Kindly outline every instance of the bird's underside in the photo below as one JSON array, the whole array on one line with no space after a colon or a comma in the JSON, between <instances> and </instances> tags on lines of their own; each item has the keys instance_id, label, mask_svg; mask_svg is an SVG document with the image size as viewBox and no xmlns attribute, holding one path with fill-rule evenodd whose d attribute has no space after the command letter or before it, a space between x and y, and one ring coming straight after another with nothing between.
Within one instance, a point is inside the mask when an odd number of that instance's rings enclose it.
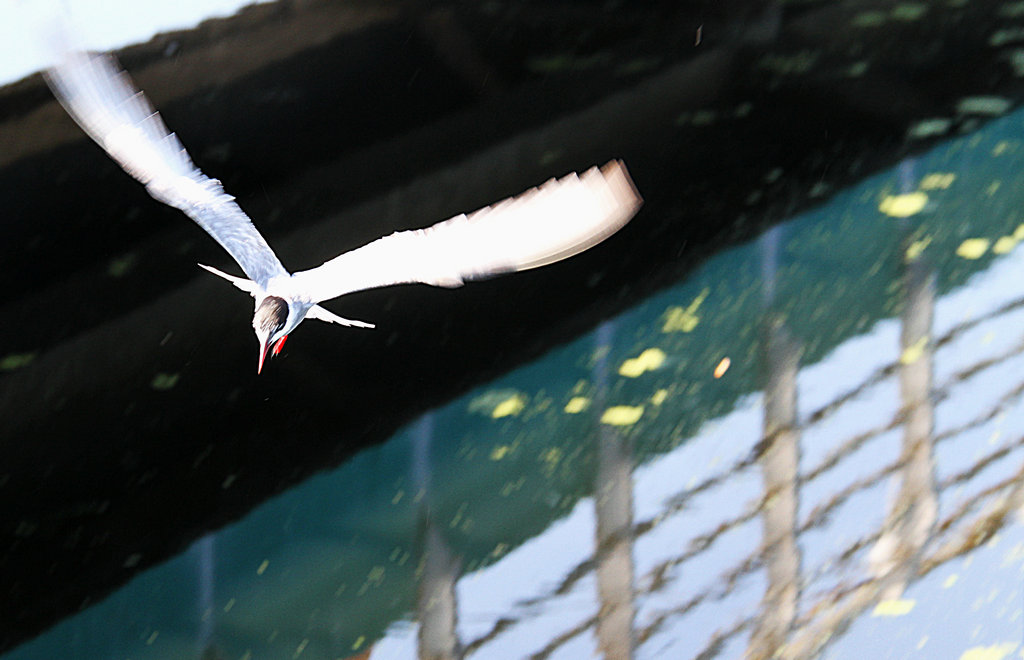
<instances>
[{"instance_id":1,"label":"bird's underside","mask_svg":"<svg viewBox=\"0 0 1024 660\"><path fill-rule=\"evenodd\" d=\"M144 184L153 197L184 212L209 233L235 260L247 277L237 277L203 266L256 297L257 311L270 295L287 302L287 315L275 332L261 337L261 355L277 344L307 316L330 322L367 327L371 324L340 318L316 303L360 290L405 283L420 283L450 287L472 280L538 267L573 256L604 240L630 220L642 203L623 163L617 159L579 174L572 173L469 214L461 214L426 228L394 233L332 259L313 269L289 273L248 217L215 179L209 178L196 167L174 133L168 131L160 117L110 55L69 52L45 76L57 99L74 119L123 169Z\"/></svg>"}]
</instances>

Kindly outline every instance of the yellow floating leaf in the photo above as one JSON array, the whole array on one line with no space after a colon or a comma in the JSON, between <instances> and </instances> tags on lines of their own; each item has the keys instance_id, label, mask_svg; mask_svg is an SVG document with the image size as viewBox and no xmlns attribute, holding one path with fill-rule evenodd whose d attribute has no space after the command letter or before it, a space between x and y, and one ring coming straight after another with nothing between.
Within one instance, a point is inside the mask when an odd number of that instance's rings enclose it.
<instances>
[{"instance_id":1,"label":"yellow floating leaf","mask_svg":"<svg viewBox=\"0 0 1024 660\"><path fill-rule=\"evenodd\" d=\"M918 213L924 208L928 201L927 193L920 191L915 192L893 196L888 196L883 199L879 206L879 210L889 216L902 218L909 217Z\"/></svg>"},{"instance_id":2,"label":"yellow floating leaf","mask_svg":"<svg viewBox=\"0 0 1024 660\"><path fill-rule=\"evenodd\" d=\"M497 419L505 417L518 415L525 408L526 400L524 396L516 394L497 404L490 414L492 418Z\"/></svg>"},{"instance_id":3,"label":"yellow floating leaf","mask_svg":"<svg viewBox=\"0 0 1024 660\"><path fill-rule=\"evenodd\" d=\"M634 424L640 419L644 411L644 406L624 406L614 406L607 409L603 413L600 421L605 424L615 426L628 426Z\"/></svg>"},{"instance_id":4,"label":"yellow floating leaf","mask_svg":"<svg viewBox=\"0 0 1024 660\"><path fill-rule=\"evenodd\" d=\"M651 403L656 406L659 406L665 401L669 394L669 391L666 389L659 389L651 397Z\"/></svg>"},{"instance_id":5,"label":"yellow floating leaf","mask_svg":"<svg viewBox=\"0 0 1024 660\"><path fill-rule=\"evenodd\" d=\"M696 327L699 322L698 316L681 307L675 306L667 310L665 322L663 326L663 332L672 332L677 331L690 332Z\"/></svg>"},{"instance_id":6,"label":"yellow floating leaf","mask_svg":"<svg viewBox=\"0 0 1024 660\"><path fill-rule=\"evenodd\" d=\"M911 262L916 261L928 246L932 240L932 236L926 236L911 243L907 248L905 254L905 258L907 262Z\"/></svg>"},{"instance_id":7,"label":"yellow floating leaf","mask_svg":"<svg viewBox=\"0 0 1024 660\"><path fill-rule=\"evenodd\" d=\"M1018 239L1012 236L1001 236L995 243L992 249L995 254L1004 254L1010 252L1018 244Z\"/></svg>"},{"instance_id":8,"label":"yellow floating leaf","mask_svg":"<svg viewBox=\"0 0 1024 660\"><path fill-rule=\"evenodd\" d=\"M644 351L636 358L627 359L620 367L619 374L628 377L635 378L650 370L654 370L660 367L664 363L666 356L664 352L657 348L649 348Z\"/></svg>"},{"instance_id":9,"label":"yellow floating leaf","mask_svg":"<svg viewBox=\"0 0 1024 660\"><path fill-rule=\"evenodd\" d=\"M491 461L498 461L502 459L511 451L511 447L508 445L498 445L492 449L490 456Z\"/></svg>"},{"instance_id":10,"label":"yellow floating leaf","mask_svg":"<svg viewBox=\"0 0 1024 660\"><path fill-rule=\"evenodd\" d=\"M990 244L989 239L983 238L973 238L964 240L956 250L957 255L966 259L977 259L984 255Z\"/></svg>"},{"instance_id":11,"label":"yellow floating leaf","mask_svg":"<svg viewBox=\"0 0 1024 660\"><path fill-rule=\"evenodd\" d=\"M950 574L943 582L942 586L946 589L950 588L955 585L958 580L958 574Z\"/></svg>"},{"instance_id":12,"label":"yellow floating leaf","mask_svg":"<svg viewBox=\"0 0 1024 660\"><path fill-rule=\"evenodd\" d=\"M904 349L900 357L900 363L904 365L912 364L921 358L927 345L930 337L927 335L921 337L911 345Z\"/></svg>"},{"instance_id":13,"label":"yellow floating leaf","mask_svg":"<svg viewBox=\"0 0 1024 660\"><path fill-rule=\"evenodd\" d=\"M1013 642L1006 642L1006 643L987 646L979 646L968 649L960 656L960 660L1002 660L1011 654L1017 647L1019 643Z\"/></svg>"},{"instance_id":14,"label":"yellow floating leaf","mask_svg":"<svg viewBox=\"0 0 1024 660\"><path fill-rule=\"evenodd\" d=\"M583 411L588 407L590 402L588 398L580 396L577 396L570 399L565 406L564 411L569 414L577 414Z\"/></svg>"},{"instance_id":15,"label":"yellow floating leaf","mask_svg":"<svg viewBox=\"0 0 1024 660\"><path fill-rule=\"evenodd\" d=\"M932 173L923 178L919 187L921 190L948 189L957 176L953 173Z\"/></svg>"},{"instance_id":16,"label":"yellow floating leaf","mask_svg":"<svg viewBox=\"0 0 1024 660\"><path fill-rule=\"evenodd\" d=\"M686 333L690 332L696 327L699 322L700 318L697 314L700 307L711 291L706 287L687 307L675 306L668 308L662 330L663 333L681 331Z\"/></svg>"},{"instance_id":17,"label":"yellow floating leaf","mask_svg":"<svg viewBox=\"0 0 1024 660\"><path fill-rule=\"evenodd\" d=\"M563 457L563 453L559 448L553 447L543 451L538 458L545 464L545 470L549 473L553 472Z\"/></svg>"},{"instance_id":18,"label":"yellow floating leaf","mask_svg":"<svg viewBox=\"0 0 1024 660\"><path fill-rule=\"evenodd\" d=\"M879 602L874 609L872 613L872 617L894 617L906 615L912 610L916 603L914 599L887 599Z\"/></svg>"},{"instance_id":19,"label":"yellow floating leaf","mask_svg":"<svg viewBox=\"0 0 1024 660\"><path fill-rule=\"evenodd\" d=\"M1015 240L1019 241L1024 240L1024 224L1020 224L1014 231L1012 235Z\"/></svg>"},{"instance_id":20,"label":"yellow floating leaf","mask_svg":"<svg viewBox=\"0 0 1024 660\"><path fill-rule=\"evenodd\" d=\"M623 362L618 371L620 375L628 377L635 378L643 374L647 370L638 359L632 358Z\"/></svg>"},{"instance_id":21,"label":"yellow floating leaf","mask_svg":"<svg viewBox=\"0 0 1024 660\"><path fill-rule=\"evenodd\" d=\"M715 368L713 374L715 379L721 378L727 371L731 365L731 361L729 357L724 357L718 364Z\"/></svg>"}]
</instances>

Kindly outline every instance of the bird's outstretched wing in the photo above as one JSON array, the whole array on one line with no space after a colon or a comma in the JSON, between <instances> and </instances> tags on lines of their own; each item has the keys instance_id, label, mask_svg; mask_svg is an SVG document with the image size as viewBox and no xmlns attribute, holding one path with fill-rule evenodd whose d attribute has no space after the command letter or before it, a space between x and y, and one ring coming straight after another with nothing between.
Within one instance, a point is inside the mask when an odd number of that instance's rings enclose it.
<instances>
[{"instance_id":1,"label":"bird's outstretched wing","mask_svg":"<svg viewBox=\"0 0 1024 660\"><path fill-rule=\"evenodd\" d=\"M467 215L459 215L425 229L394 233L328 261L314 269L294 273L292 281L301 294L319 302L356 291L402 283L420 283L451 287L461 285L464 281L543 266L577 254L595 245L614 233L633 217L642 202L622 161L614 160L600 168L594 167L579 175L573 173Z\"/></svg>"},{"instance_id":2,"label":"bird's outstretched wing","mask_svg":"<svg viewBox=\"0 0 1024 660\"><path fill-rule=\"evenodd\" d=\"M267 243L231 196L226 194L218 181L207 177L195 166L174 133L168 131L159 115L111 56L81 52L70 52L45 74L46 80L60 103L89 136L93 138L125 171L144 184L153 197L186 213L226 249L252 281L265 288L269 279L287 272Z\"/></svg>"}]
</instances>

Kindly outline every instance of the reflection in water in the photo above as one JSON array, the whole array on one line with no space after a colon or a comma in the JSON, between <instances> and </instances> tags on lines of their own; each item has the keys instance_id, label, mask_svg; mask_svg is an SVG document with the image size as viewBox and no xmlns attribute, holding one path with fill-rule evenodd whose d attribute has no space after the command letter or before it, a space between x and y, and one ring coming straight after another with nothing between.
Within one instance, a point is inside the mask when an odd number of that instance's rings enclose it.
<instances>
[{"instance_id":1,"label":"reflection in water","mask_svg":"<svg viewBox=\"0 0 1024 660\"><path fill-rule=\"evenodd\" d=\"M917 566L924 545L931 533L936 519L938 505L933 472L933 424L934 412L931 399L932 387L933 351L931 340L935 287L935 277L924 256L907 261L903 280L905 300L901 317L899 378L903 420L903 446L898 476L900 483L898 494L890 506L881 536L869 554L872 571L876 579L885 579L888 583L881 593L884 598L896 599L901 596Z\"/></svg>"},{"instance_id":2,"label":"reflection in water","mask_svg":"<svg viewBox=\"0 0 1024 660\"><path fill-rule=\"evenodd\" d=\"M768 231L761 242L764 262L766 300L769 304L765 313L763 349L766 374L763 405L764 411L762 439L758 448L758 460L762 473L764 496L762 511L763 529L763 560L767 573L767 589L761 604L762 611L752 635L747 655L752 658L771 658L784 643L796 617L800 585L799 575L800 553L797 538L799 442L800 436L797 413L797 378L801 349L781 318L777 318L771 306L771 284L776 278L778 239L781 229L777 227Z\"/></svg>"},{"instance_id":3,"label":"reflection in water","mask_svg":"<svg viewBox=\"0 0 1024 660\"><path fill-rule=\"evenodd\" d=\"M419 522L422 530L420 544L422 555L418 570L417 618L420 623L418 637L418 657L424 660L449 660L462 656L456 628L457 620L457 599L455 588L459 575L459 562L443 535L443 531L431 513L432 487L429 470L430 450L433 439L433 417L428 413L413 426L414 455L414 485L422 496L419 508Z\"/></svg>"},{"instance_id":4,"label":"reflection in water","mask_svg":"<svg viewBox=\"0 0 1024 660\"><path fill-rule=\"evenodd\" d=\"M226 658L524 658L814 657L949 656L1018 642L1023 613L1024 529L1015 519L1024 502L1024 223L1024 114L1014 114L837 195L826 204L786 223L756 242L719 253L682 281L564 347L432 412L385 443L255 509L248 517L199 542L196 551L141 574L123 589L4 657L130 657L135 660L194 657L198 647ZM714 368L728 356L731 367L716 379Z\"/></svg>"},{"instance_id":5,"label":"reflection in water","mask_svg":"<svg viewBox=\"0 0 1024 660\"><path fill-rule=\"evenodd\" d=\"M215 537L211 535L206 535L195 544L199 555L199 582L198 613L200 621L199 638L202 660L217 660L222 657L217 650L214 633L216 612L214 608L215 580Z\"/></svg>"},{"instance_id":6,"label":"reflection in water","mask_svg":"<svg viewBox=\"0 0 1024 660\"><path fill-rule=\"evenodd\" d=\"M596 521L596 573L598 588L597 644L603 656L611 660L632 658L634 641L633 626L635 611L633 600L633 580L632 443L629 435L611 426L598 423L596 455L597 465L594 487L594 502ZM596 331L596 352L598 356L594 370L596 410L604 410L607 405L610 387L608 358L614 342L614 324L606 321Z\"/></svg>"}]
</instances>

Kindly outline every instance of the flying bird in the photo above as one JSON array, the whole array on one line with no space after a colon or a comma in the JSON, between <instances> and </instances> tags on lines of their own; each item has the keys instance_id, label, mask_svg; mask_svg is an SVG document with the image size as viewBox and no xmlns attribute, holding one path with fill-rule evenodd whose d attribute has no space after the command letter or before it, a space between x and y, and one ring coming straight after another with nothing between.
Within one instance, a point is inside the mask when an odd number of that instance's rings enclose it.
<instances>
[{"instance_id":1,"label":"flying bird","mask_svg":"<svg viewBox=\"0 0 1024 660\"><path fill-rule=\"evenodd\" d=\"M269 352L278 355L288 336L306 317L347 326L373 328L372 324L336 316L318 303L357 291L405 283L419 283L452 288L468 281L546 265L582 252L616 232L632 218L642 202L622 161L614 160L578 175L574 172L469 214L461 214L424 229L396 232L334 258L313 269L289 273L245 213L215 179L208 177L196 167L175 134L169 131L157 113L112 56L78 51L65 54L44 76L55 96L79 126L129 174L142 183L154 198L184 212L215 239L237 262L246 277L233 276L201 263L202 268L225 279L255 298L253 327L259 343L259 373Z\"/></svg>"}]
</instances>

